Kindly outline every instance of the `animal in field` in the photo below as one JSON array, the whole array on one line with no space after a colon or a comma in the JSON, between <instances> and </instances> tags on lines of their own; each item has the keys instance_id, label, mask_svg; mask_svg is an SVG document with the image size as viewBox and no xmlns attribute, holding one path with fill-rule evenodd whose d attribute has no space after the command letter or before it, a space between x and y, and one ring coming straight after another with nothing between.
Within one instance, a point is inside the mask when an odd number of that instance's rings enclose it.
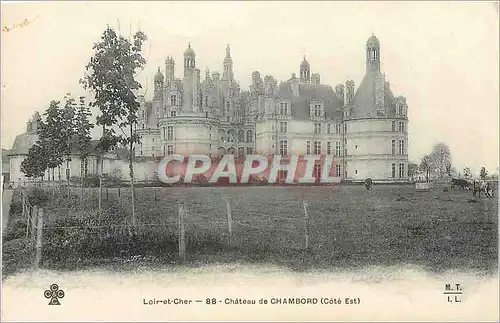
<instances>
[{"instance_id":1,"label":"animal in field","mask_svg":"<svg viewBox=\"0 0 500 323\"><path fill-rule=\"evenodd\" d=\"M453 178L452 181L451 189L453 189L456 187L459 189L464 190L468 189L470 187L470 183L467 180L463 179L459 179Z\"/></svg>"},{"instance_id":2,"label":"animal in field","mask_svg":"<svg viewBox=\"0 0 500 323\"><path fill-rule=\"evenodd\" d=\"M367 178L365 181L365 186L367 190L370 190L372 188L373 182L371 178Z\"/></svg>"},{"instance_id":3,"label":"animal in field","mask_svg":"<svg viewBox=\"0 0 500 323\"><path fill-rule=\"evenodd\" d=\"M484 192L487 197L493 197L493 190L490 184L487 182L483 180L475 180L473 184L473 197L476 197L476 193L478 193L478 197L480 198L481 196L481 192Z\"/></svg>"}]
</instances>

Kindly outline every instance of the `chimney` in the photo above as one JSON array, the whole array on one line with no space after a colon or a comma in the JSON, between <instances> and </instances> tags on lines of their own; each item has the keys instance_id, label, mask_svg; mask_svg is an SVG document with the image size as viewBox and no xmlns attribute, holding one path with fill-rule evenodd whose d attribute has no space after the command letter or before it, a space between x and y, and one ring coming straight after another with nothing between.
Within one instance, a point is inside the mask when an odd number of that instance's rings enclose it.
<instances>
[{"instance_id":1,"label":"chimney","mask_svg":"<svg viewBox=\"0 0 500 323\"><path fill-rule=\"evenodd\" d=\"M212 80L215 82L219 82L220 80L220 73L218 72L213 72L212 75Z\"/></svg>"},{"instance_id":2,"label":"chimney","mask_svg":"<svg viewBox=\"0 0 500 323\"><path fill-rule=\"evenodd\" d=\"M314 84L319 85L320 83L320 74L318 73L312 73L311 78L311 83Z\"/></svg>"},{"instance_id":3,"label":"chimney","mask_svg":"<svg viewBox=\"0 0 500 323\"><path fill-rule=\"evenodd\" d=\"M343 106L345 101L344 98L344 86L343 84L339 84L335 86L335 92L337 97L342 103Z\"/></svg>"},{"instance_id":4,"label":"chimney","mask_svg":"<svg viewBox=\"0 0 500 323\"><path fill-rule=\"evenodd\" d=\"M355 85L354 81L351 80L347 80L346 83L346 87L345 85L346 91L345 100L345 104L349 104L353 102L352 101L354 97L354 91Z\"/></svg>"},{"instance_id":5,"label":"chimney","mask_svg":"<svg viewBox=\"0 0 500 323\"><path fill-rule=\"evenodd\" d=\"M299 79L297 78L295 73L293 73L292 76L291 81L290 79L292 93L294 97L299 97Z\"/></svg>"}]
</instances>

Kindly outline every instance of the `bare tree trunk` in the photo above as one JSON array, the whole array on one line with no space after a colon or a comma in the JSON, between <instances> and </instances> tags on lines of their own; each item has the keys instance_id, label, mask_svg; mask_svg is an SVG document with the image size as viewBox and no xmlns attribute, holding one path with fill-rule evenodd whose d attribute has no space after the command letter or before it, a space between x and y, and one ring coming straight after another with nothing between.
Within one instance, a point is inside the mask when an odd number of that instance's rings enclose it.
<instances>
[{"instance_id":1,"label":"bare tree trunk","mask_svg":"<svg viewBox=\"0 0 500 323\"><path fill-rule=\"evenodd\" d=\"M102 211L102 187L103 169L103 154L101 154L100 158L99 183L98 202L99 219L99 223L100 222Z\"/></svg>"},{"instance_id":2,"label":"bare tree trunk","mask_svg":"<svg viewBox=\"0 0 500 323\"><path fill-rule=\"evenodd\" d=\"M100 156L99 184L98 197L98 209L99 223L100 223L102 212L102 187L103 167L103 157L104 153L101 153ZM105 135L105 127L103 124L103 138Z\"/></svg>"},{"instance_id":3,"label":"bare tree trunk","mask_svg":"<svg viewBox=\"0 0 500 323\"><path fill-rule=\"evenodd\" d=\"M70 158L68 155L66 162L66 173L67 181L68 191L67 195L69 199L70 195Z\"/></svg>"},{"instance_id":4,"label":"bare tree trunk","mask_svg":"<svg viewBox=\"0 0 500 323\"><path fill-rule=\"evenodd\" d=\"M81 161L81 175L80 173L81 177L81 209L82 217L83 219L84 211L84 158L82 158Z\"/></svg>"},{"instance_id":5,"label":"bare tree trunk","mask_svg":"<svg viewBox=\"0 0 500 323\"><path fill-rule=\"evenodd\" d=\"M133 159L133 130L133 126L131 122L130 125L130 139L129 154L130 152L129 159L129 164L131 192L131 197L132 219L132 225L134 226L136 225L135 204L135 199L134 180Z\"/></svg>"}]
</instances>

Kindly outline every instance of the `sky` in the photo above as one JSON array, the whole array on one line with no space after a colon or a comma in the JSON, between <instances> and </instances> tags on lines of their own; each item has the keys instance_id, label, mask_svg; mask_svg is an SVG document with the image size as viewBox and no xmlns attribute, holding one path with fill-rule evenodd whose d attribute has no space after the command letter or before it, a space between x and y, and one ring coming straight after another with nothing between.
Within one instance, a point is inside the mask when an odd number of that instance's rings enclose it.
<instances>
[{"instance_id":1,"label":"sky","mask_svg":"<svg viewBox=\"0 0 500 323\"><path fill-rule=\"evenodd\" d=\"M278 81L290 79L292 73L297 73L304 54L311 65L311 71L320 73L322 83L334 86L351 78L358 86L365 73L365 42L373 33L380 39L382 68L395 95L403 95L407 97L409 124L409 160L418 163L424 155L430 153L435 142L444 142L450 147L454 166L459 170L468 165L475 173L484 165L491 173L498 172L499 158L499 15L497 2L377 2L373 1L357 2L147 2L19 2L14 3L2 2L1 67L1 130L2 148L10 149L16 135L25 131L26 122L35 111L43 112L52 100L62 100L65 94L87 95L78 83L93 52L92 47L108 24L127 36L139 29L147 33L148 39L144 52L148 62L139 77L147 97L152 97L152 79L158 67L164 70L165 56L172 56L176 62L176 77L182 76L182 55L189 42L196 53L196 63L204 79L205 68L221 72L226 44L230 44L235 76L244 90L250 85L252 72L258 70L262 76L273 75Z\"/></svg>"}]
</instances>

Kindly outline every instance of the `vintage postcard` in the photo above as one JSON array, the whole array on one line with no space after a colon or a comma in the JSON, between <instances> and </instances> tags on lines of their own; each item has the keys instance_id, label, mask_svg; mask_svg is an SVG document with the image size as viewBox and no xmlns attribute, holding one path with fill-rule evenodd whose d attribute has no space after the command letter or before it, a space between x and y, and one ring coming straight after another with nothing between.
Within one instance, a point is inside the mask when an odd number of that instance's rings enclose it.
<instances>
[{"instance_id":1,"label":"vintage postcard","mask_svg":"<svg viewBox=\"0 0 500 323\"><path fill-rule=\"evenodd\" d=\"M499 2L390 2L230 1L22 2L1 3L2 284L1 289L1 321L23 322L324 321L499 321L498 226L499 124Z\"/></svg>"}]
</instances>

